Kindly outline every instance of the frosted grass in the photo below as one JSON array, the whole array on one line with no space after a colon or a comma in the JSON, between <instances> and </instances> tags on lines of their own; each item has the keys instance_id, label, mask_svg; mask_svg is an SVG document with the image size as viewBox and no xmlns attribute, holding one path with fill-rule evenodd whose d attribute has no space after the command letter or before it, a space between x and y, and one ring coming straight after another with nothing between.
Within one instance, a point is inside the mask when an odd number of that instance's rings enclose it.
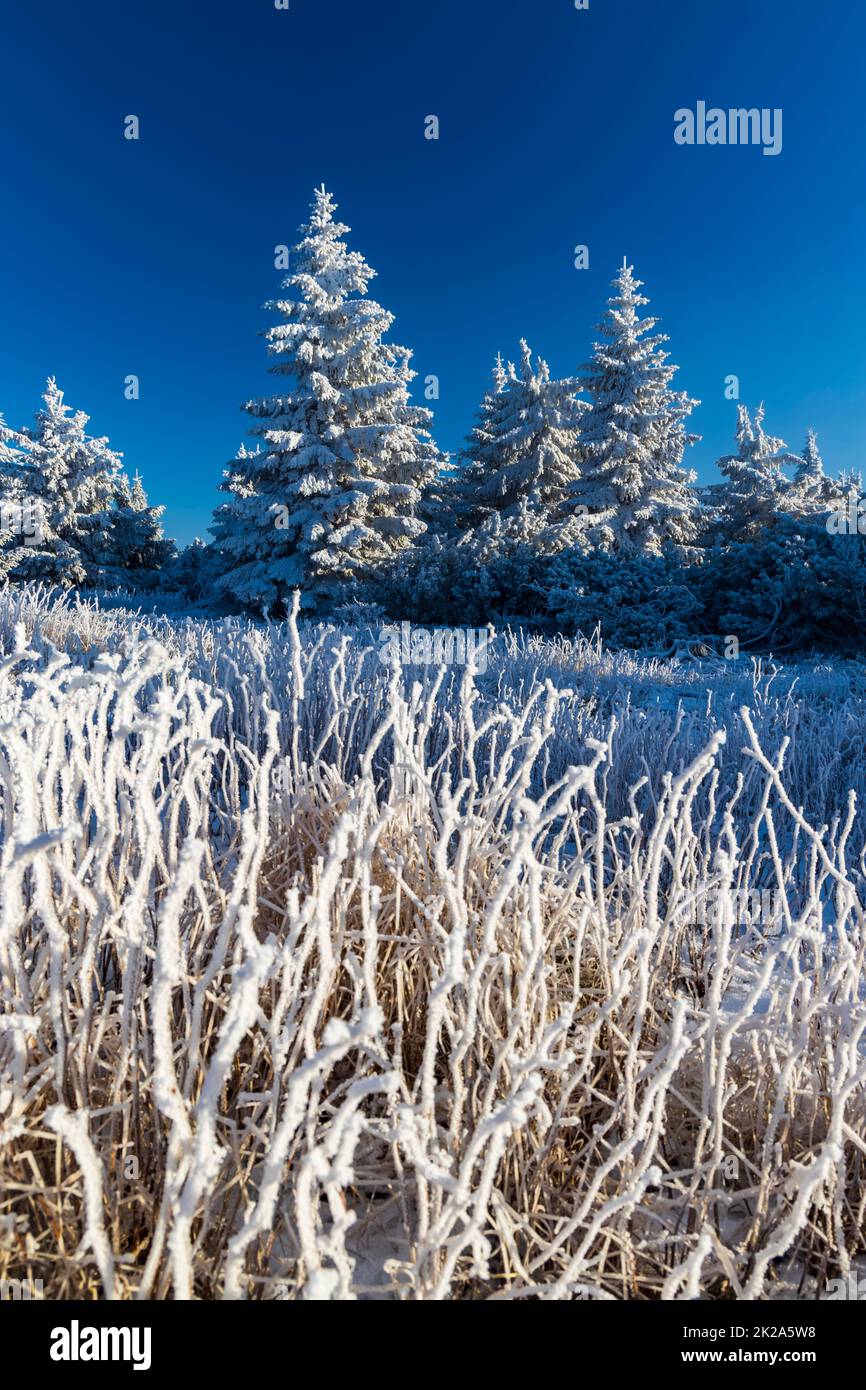
<instances>
[{"instance_id":1,"label":"frosted grass","mask_svg":"<svg viewBox=\"0 0 866 1390\"><path fill-rule=\"evenodd\" d=\"M866 1158L862 668L803 669L663 662L513 634L497 637L486 673L381 666L374 633L142 613L24 589L0 594L0 1278L42 1278L48 1298L568 1299L810 1296L863 1259Z\"/></svg>"}]
</instances>

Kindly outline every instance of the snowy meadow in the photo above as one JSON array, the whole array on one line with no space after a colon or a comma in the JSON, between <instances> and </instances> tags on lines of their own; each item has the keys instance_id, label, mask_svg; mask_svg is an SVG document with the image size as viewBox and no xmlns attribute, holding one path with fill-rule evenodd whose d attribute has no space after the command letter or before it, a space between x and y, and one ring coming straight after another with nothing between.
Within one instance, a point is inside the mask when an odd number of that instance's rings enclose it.
<instances>
[{"instance_id":1,"label":"snowy meadow","mask_svg":"<svg viewBox=\"0 0 866 1390\"><path fill-rule=\"evenodd\" d=\"M480 668L383 662L377 628L160 615L24 586L0 592L0 1279L42 1280L46 1297L281 1299L755 1299L831 1297L866 1256L866 993L863 663L783 665L757 660L677 661L608 652L596 643L497 631Z\"/></svg>"}]
</instances>

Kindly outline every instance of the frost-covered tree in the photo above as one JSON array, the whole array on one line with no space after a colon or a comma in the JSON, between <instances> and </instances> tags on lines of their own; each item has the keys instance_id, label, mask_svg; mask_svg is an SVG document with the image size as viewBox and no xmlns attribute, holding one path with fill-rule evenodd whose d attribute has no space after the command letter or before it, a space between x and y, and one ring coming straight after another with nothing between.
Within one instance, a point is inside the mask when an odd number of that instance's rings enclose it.
<instances>
[{"instance_id":1,"label":"frost-covered tree","mask_svg":"<svg viewBox=\"0 0 866 1390\"><path fill-rule=\"evenodd\" d=\"M783 494L782 506L787 513L798 518L816 518L845 505L846 496L840 483L826 474L815 431L810 429L807 434L806 442L793 481Z\"/></svg>"},{"instance_id":2,"label":"frost-covered tree","mask_svg":"<svg viewBox=\"0 0 866 1390\"><path fill-rule=\"evenodd\" d=\"M94 438L85 432L89 416L66 405L54 378L50 378L33 427L14 432L0 421L0 497L3 503L3 524L0 530L0 574L15 580L42 580L64 587L92 584L121 584L155 574L174 552L173 544L163 538L160 523L163 508L151 508L138 475L132 485L121 467L122 455L109 448L107 438Z\"/></svg>"},{"instance_id":3,"label":"frost-covered tree","mask_svg":"<svg viewBox=\"0 0 866 1390\"><path fill-rule=\"evenodd\" d=\"M498 442L502 432L502 418L507 405L506 387L510 379L515 379L514 364L505 364L499 352L494 363L492 375L492 386L483 396L474 425L450 479L449 499L456 529L463 530L472 525L479 517L477 490L481 480L496 468L498 460Z\"/></svg>"},{"instance_id":4,"label":"frost-covered tree","mask_svg":"<svg viewBox=\"0 0 866 1390\"><path fill-rule=\"evenodd\" d=\"M109 448L107 438L94 438L85 433L89 416L64 404L63 393L50 377L33 427L15 433L5 427L3 466L14 492L38 515L38 535L28 536L5 529L0 534L0 572L13 579L45 580L66 587L87 583L111 550L112 509L124 482L120 455Z\"/></svg>"},{"instance_id":5,"label":"frost-covered tree","mask_svg":"<svg viewBox=\"0 0 866 1390\"><path fill-rule=\"evenodd\" d=\"M259 448L240 452L221 484L229 499L217 510L212 531L222 567L218 582L225 593L240 603L277 612L298 586L305 609L320 610L355 596L359 586L425 530L417 511L424 490L443 461L429 433L432 413L409 402L410 350L384 342L394 317L366 294L374 272L343 240L350 228L335 220L335 203L323 187L316 192L311 215L292 254L292 269L283 285L292 295L269 305L283 320L265 334L274 363L269 370L286 381L282 393L246 404Z\"/></svg>"},{"instance_id":6,"label":"frost-covered tree","mask_svg":"<svg viewBox=\"0 0 866 1390\"><path fill-rule=\"evenodd\" d=\"M164 506L150 506L140 475L136 472L132 484L122 475L119 481L116 503L111 514L111 523L107 538L108 544L100 562L107 568L121 572L120 579L124 573L155 576L172 558L175 547L163 534L161 519L164 513Z\"/></svg>"},{"instance_id":7,"label":"frost-covered tree","mask_svg":"<svg viewBox=\"0 0 866 1390\"><path fill-rule=\"evenodd\" d=\"M695 474L682 467L685 450L699 438L688 432L684 423L698 402L670 387L677 370L662 347L668 337L654 333L656 318L641 319L639 311L649 300L639 293L642 282L634 278L633 268L625 262L613 282L614 292L599 330L603 340L595 344L593 360L582 369L581 386L589 395L591 408L583 421L578 459L580 478L572 491L570 505L584 541L605 550L659 553L666 542L689 547L698 535L697 500L691 487Z\"/></svg>"},{"instance_id":8,"label":"frost-covered tree","mask_svg":"<svg viewBox=\"0 0 866 1390\"><path fill-rule=\"evenodd\" d=\"M41 517L28 483L26 442L20 433L10 428L0 414L0 578L8 571L12 556L21 544L32 543L41 527Z\"/></svg>"},{"instance_id":9,"label":"frost-covered tree","mask_svg":"<svg viewBox=\"0 0 866 1390\"><path fill-rule=\"evenodd\" d=\"M559 519L565 498L578 476L575 462L580 422L587 405L577 399L578 382L552 379L547 362L537 356L534 365L529 345L521 340L521 361L519 370L497 358L493 378L493 388L484 397L464 455L459 484L459 511L463 524L477 525L497 513L504 520L527 508L548 524Z\"/></svg>"},{"instance_id":10,"label":"frost-covered tree","mask_svg":"<svg viewBox=\"0 0 866 1390\"><path fill-rule=\"evenodd\" d=\"M783 470L786 466L799 464L800 460L788 450L784 440L767 435L763 427L765 409L762 403L752 418L746 405L739 405L736 435L737 453L719 459L717 466L726 479L724 484L713 486L709 491L719 508L720 519L726 538L737 541L752 540L759 536L785 508L785 499L791 485Z\"/></svg>"},{"instance_id":11,"label":"frost-covered tree","mask_svg":"<svg viewBox=\"0 0 866 1390\"><path fill-rule=\"evenodd\" d=\"M213 548L197 536L190 544L175 554L166 566L161 576L161 584L166 591L177 593L190 602L198 602L213 596L215 557Z\"/></svg>"}]
</instances>

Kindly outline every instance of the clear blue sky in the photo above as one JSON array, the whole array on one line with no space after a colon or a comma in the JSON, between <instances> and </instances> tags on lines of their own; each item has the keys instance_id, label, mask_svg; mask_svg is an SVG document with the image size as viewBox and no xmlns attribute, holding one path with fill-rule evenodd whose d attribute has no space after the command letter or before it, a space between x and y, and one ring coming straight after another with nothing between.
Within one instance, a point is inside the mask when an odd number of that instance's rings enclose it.
<instances>
[{"instance_id":1,"label":"clear blue sky","mask_svg":"<svg viewBox=\"0 0 866 1390\"><path fill-rule=\"evenodd\" d=\"M143 477L153 501L167 504L166 529L180 542L206 532L222 470L245 435L241 401L271 389L261 331L271 319L260 307L278 289L273 247L294 240L315 184L327 182L359 248L379 273L371 292L396 315L394 338L415 350L415 368L441 377L435 429L441 446L456 450L469 428L497 349L513 357L522 335L564 376L586 359L614 270L626 253L645 282L681 370L676 382L703 402L693 421L704 438L691 457L703 480L732 441L735 406L724 399L724 377L738 373L746 403L768 402L767 426L799 450L807 425L816 427L830 470L866 464L866 338L864 330L863 8L845 0L593 0L583 13L569 0L293 0L287 13L268 0L161 0L123 4L53 1L5 9L0 99L5 197L0 227L0 408L13 426L29 422L49 372ZM682 148L673 143L674 110L701 100L723 107L783 108L784 148L775 159L752 147ZM132 372L141 378L141 400L125 401L122 382ZM141 118L140 141L122 138L127 114ZM590 247L590 270L573 269L573 247ZM441 118L440 141L423 139L428 114Z\"/></svg>"}]
</instances>

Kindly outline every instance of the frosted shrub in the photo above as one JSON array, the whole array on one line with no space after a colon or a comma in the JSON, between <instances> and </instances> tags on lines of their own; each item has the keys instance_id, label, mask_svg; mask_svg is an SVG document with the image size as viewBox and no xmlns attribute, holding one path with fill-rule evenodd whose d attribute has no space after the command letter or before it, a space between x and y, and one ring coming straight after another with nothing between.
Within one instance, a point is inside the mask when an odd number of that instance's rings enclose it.
<instances>
[{"instance_id":1,"label":"frosted shrub","mask_svg":"<svg viewBox=\"0 0 866 1390\"><path fill-rule=\"evenodd\" d=\"M866 636L866 547L860 535L829 535L824 523L779 515L759 539L707 552L696 583L708 630L740 634L741 641L778 652L813 650L861 654Z\"/></svg>"},{"instance_id":2,"label":"frosted shrub","mask_svg":"<svg viewBox=\"0 0 866 1390\"><path fill-rule=\"evenodd\" d=\"M161 535L162 507L150 507L140 476L131 482L122 469L122 456L109 447L107 438L94 438L85 432L89 417L82 411L72 411L53 377L48 379L34 426L17 432L0 421L0 502L13 510L12 524L0 525L0 576L19 581L44 580L65 588L90 584L155 587L159 569L173 557L175 547Z\"/></svg>"},{"instance_id":3,"label":"frosted shrub","mask_svg":"<svg viewBox=\"0 0 866 1390\"><path fill-rule=\"evenodd\" d=\"M316 628L194 623L51 604L29 592L0 600L0 1279L42 1279L47 1297L557 1299L793 1296L850 1273L864 1253L864 833L845 779L862 777L853 758L841 770L830 753L858 730L855 674L820 672L802 712L779 672L744 669L694 680L673 664L606 655L593 646L503 637L487 672L385 669L363 635ZM747 905L772 892L772 921ZM676 698L651 705L643 685Z\"/></svg>"},{"instance_id":4,"label":"frosted shrub","mask_svg":"<svg viewBox=\"0 0 866 1390\"><path fill-rule=\"evenodd\" d=\"M378 579L381 600L392 617L420 622L451 624L465 623L484 624L514 613L543 623L546 613L543 580L551 559L542 548L550 533L543 529L543 519L525 508L515 516L503 518L495 512L477 530L443 540L435 536L405 554Z\"/></svg>"},{"instance_id":5,"label":"frosted shrub","mask_svg":"<svg viewBox=\"0 0 866 1390\"><path fill-rule=\"evenodd\" d=\"M599 551L571 550L551 561L544 575L545 607L556 628L567 633L590 633L598 626L605 641L619 646L653 648L666 647L679 640L686 640L701 631L702 615L690 581L690 569L672 554L658 555L634 553L618 556Z\"/></svg>"}]
</instances>

